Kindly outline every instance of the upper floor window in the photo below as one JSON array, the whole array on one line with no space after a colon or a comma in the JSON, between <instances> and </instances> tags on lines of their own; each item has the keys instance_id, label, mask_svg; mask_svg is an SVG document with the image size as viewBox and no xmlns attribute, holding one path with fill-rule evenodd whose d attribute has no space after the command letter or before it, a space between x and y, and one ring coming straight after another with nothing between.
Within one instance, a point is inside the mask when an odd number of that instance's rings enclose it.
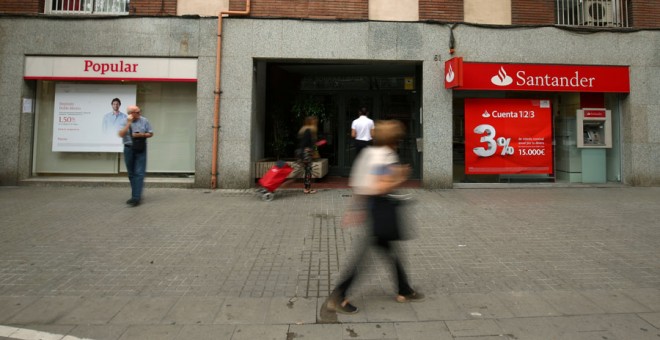
<instances>
[{"instance_id":1,"label":"upper floor window","mask_svg":"<svg viewBox=\"0 0 660 340\"><path fill-rule=\"evenodd\" d=\"M49 14L78 14L121 15L125 15L129 14L129 4L130 0L45 0L45 12Z\"/></svg>"},{"instance_id":2,"label":"upper floor window","mask_svg":"<svg viewBox=\"0 0 660 340\"><path fill-rule=\"evenodd\" d=\"M629 0L556 0L557 6L557 25L577 26L600 27L630 27L628 14L629 4Z\"/></svg>"}]
</instances>

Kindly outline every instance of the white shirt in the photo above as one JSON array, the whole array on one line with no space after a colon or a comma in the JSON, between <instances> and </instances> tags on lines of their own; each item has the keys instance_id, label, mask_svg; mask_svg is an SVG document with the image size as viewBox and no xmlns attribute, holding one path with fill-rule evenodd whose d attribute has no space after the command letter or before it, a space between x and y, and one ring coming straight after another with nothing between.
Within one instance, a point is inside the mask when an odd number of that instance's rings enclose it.
<instances>
[{"instance_id":1,"label":"white shirt","mask_svg":"<svg viewBox=\"0 0 660 340\"><path fill-rule=\"evenodd\" d=\"M351 129L356 130L356 135L355 139L363 141L372 141L371 130L375 128L373 120L364 115L362 115L356 119L352 122Z\"/></svg>"},{"instance_id":2,"label":"white shirt","mask_svg":"<svg viewBox=\"0 0 660 340\"><path fill-rule=\"evenodd\" d=\"M372 146L364 149L358 156L354 162L350 175L349 184L355 194L362 195L374 195L378 193L374 190L375 176L386 174L390 165L399 164L399 159L397 153L387 146Z\"/></svg>"}]
</instances>

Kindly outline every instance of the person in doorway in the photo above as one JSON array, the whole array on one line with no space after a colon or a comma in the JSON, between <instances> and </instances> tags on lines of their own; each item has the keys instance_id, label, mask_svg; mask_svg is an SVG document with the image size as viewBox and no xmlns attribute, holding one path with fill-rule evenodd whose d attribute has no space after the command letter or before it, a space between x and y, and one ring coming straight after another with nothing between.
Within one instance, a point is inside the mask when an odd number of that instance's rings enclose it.
<instances>
[{"instance_id":1,"label":"person in doorway","mask_svg":"<svg viewBox=\"0 0 660 340\"><path fill-rule=\"evenodd\" d=\"M141 203L144 179L146 173L147 153L146 139L153 137L154 133L149 121L146 117L141 116L141 109L137 106L129 106L127 110L128 111L127 122L123 128L118 133L123 140L124 146L124 155L125 163L131 188L131 197L126 203L134 208Z\"/></svg>"},{"instance_id":2,"label":"person in doorway","mask_svg":"<svg viewBox=\"0 0 660 340\"><path fill-rule=\"evenodd\" d=\"M376 122L374 133L374 146L364 149L356 160L352 170L349 184L353 189L356 200L353 209L359 205L366 216L357 220L369 220L371 231L371 236L368 240L367 246L360 247L354 260L341 280L327 299L325 305L328 310L340 313L349 314L358 313L358 308L351 304L347 297L347 292L357 276L358 268L366 258L369 242L385 253L395 270L398 287L398 292L394 300L401 303L419 301L424 300L424 295L414 290L410 285L403 267L392 242L403 239L404 233L402 229L399 213L399 202L390 195L393 191L406 181L411 171L409 166L400 165L396 149L398 144L404 136L405 128L401 122L393 120Z\"/></svg>"},{"instance_id":3,"label":"person in doorway","mask_svg":"<svg viewBox=\"0 0 660 340\"><path fill-rule=\"evenodd\" d=\"M354 140L354 144L356 152L356 158L364 148L372 144L372 135L374 127L374 121L368 117L368 111L366 107L363 107L358 111L359 117L352 122L351 127L351 136Z\"/></svg>"},{"instance_id":4,"label":"person in doorway","mask_svg":"<svg viewBox=\"0 0 660 340\"><path fill-rule=\"evenodd\" d=\"M128 115L120 111L121 102L119 98L114 98L111 102L112 110L104 115L102 125L102 129L105 134L109 134L116 135L126 124L127 116Z\"/></svg>"},{"instance_id":5,"label":"person in doorway","mask_svg":"<svg viewBox=\"0 0 660 340\"><path fill-rule=\"evenodd\" d=\"M317 136L317 132L318 118L314 116L305 118L304 123L298 133L299 145L298 152L298 161L304 170L303 181L305 194L312 194L316 193L316 190L311 189L312 173L312 164Z\"/></svg>"}]
</instances>

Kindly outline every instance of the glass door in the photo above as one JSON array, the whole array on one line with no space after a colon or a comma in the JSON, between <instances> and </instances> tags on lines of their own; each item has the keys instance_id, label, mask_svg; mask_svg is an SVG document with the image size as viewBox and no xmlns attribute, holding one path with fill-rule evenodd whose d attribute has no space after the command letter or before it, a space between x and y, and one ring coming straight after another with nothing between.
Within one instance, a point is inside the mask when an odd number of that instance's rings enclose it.
<instances>
[{"instance_id":1,"label":"glass door","mask_svg":"<svg viewBox=\"0 0 660 340\"><path fill-rule=\"evenodd\" d=\"M356 156L356 152L351 135L351 125L353 121L359 117L358 112L362 107L366 107L370 112L369 118L376 120L380 118L374 117L374 95L369 93L361 94L346 94L341 96L339 108L340 111L338 125L339 130L337 135L339 140L339 149L337 174L341 176L349 176L352 164Z\"/></svg>"},{"instance_id":2,"label":"glass door","mask_svg":"<svg viewBox=\"0 0 660 340\"><path fill-rule=\"evenodd\" d=\"M409 92L391 92L389 93L381 93L380 98L380 113L377 115L378 119L384 119L388 120L392 119L401 121L406 128L406 135L403 141L399 145L398 151L401 163L408 164L412 167L411 179L420 179L421 168L420 154L417 149L417 138L421 138L421 130L419 110L419 106L416 94Z\"/></svg>"},{"instance_id":3,"label":"glass door","mask_svg":"<svg viewBox=\"0 0 660 340\"><path fill-rule=\"evenodd\" d=\"M399 155L402 163L409 164L413 170L411 177L415 179L420 178L421 170L420 154L417 150L417 138L421 137L421 128L419 118L419 106L417 97L415 93L398 91L394 92L380 91L379 92L343 94L339 100L338 129L337 137L338 141L337 167L333 174L341 176L349 176L352 164L356 156L356 152L351 135L351 125L354 119L359 118L358 111L365 106L370 112L368 117L374 120L395 119L401 121L406 127L406 136L399 146Z\"/></svg>"}]
</instances>

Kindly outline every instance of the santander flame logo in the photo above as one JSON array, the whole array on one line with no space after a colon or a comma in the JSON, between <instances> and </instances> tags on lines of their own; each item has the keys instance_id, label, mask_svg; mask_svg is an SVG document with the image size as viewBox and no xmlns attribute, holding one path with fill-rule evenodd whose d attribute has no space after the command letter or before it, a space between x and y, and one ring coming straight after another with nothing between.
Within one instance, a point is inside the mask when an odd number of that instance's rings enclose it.
<instances>
[{"instance_id":1,"label":"santander flame logo","mask_svg":"<svg viewBox=\"0 0 660 340\"><path fill-rule=\"evenodd\" d=\"M495 85L500 86L505 86L510 85L513 81L513 79L509 76L507 74L503 67L501 67L497 75L496 75L491 78L491 82Z\"/></svg>"},{"instance_id":2,"label":"santander flame logo","mask_svg":"<svg viewBox=\"0 0 660 340\"><path fill-rule=\"evenodd\" d=\"M449 68L449 69L446 74L446 78L445 78L447 83L449 83L453 82L454 78L455 78L455 74L451 65L450 63Z\"/></svg>"},{"instance_id":3,"label":"santander flame logo","mask_svg":"<svg viewBox=\"0 0 660 340\"><path fill-rule=\"evenodd\" d=\"M482 117L487 118L491 117L491 114L486 110L482 113Z\"/></svg>"}]
</instances>

